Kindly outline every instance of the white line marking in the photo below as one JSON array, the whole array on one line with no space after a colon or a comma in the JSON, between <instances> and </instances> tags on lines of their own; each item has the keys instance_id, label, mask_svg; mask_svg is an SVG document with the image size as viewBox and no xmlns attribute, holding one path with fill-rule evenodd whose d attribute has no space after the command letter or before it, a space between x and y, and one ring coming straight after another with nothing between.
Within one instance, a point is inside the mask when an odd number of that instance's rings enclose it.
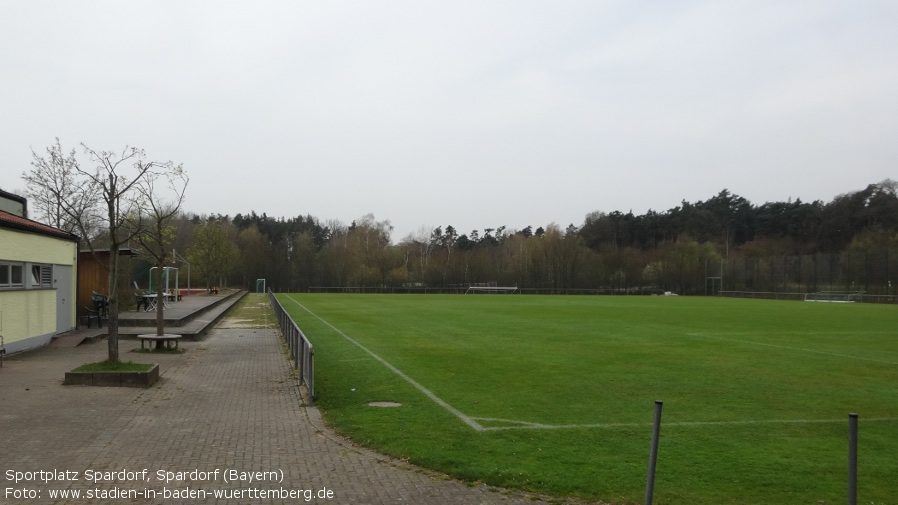
<instances>
[{"instance_id":1,"label":"white line marking","mask_svg":"<svg viewBox=\"0 0 898 505\"><path fill-rule=\"evenodd\" d=\"M686 333L686 335L696 337L713 339L753 345L762 346L797 351L824 355L844 358L860 360L892 365L898 365L898 362L888 361L843 354L826 352L817 350L757 342L745 340L715 336L720 334L706 333Z\"/></svg>"},{"instance_id":2,"label":"white line marking","mask_svg":"<svg viewBox=\"0 0 898 505\"><path fill-rule=\"evenodd\" d=\"M509 419L495 418L474 417L473 419L480 421L493 422L521 425L519 426L508 427L508 429L521 428L546 429L554 429L559 428L559 426L516 420ZM489 430L502 429L504 428L491 428L487 427L484 429Z\"/></svg>"},{"instance_id":3,"label":"white line marking","mask_svg":"<svg viewBox=\"0 0 898 505\"><path fill-rule=\"evenodd\" d=\"M476 431L485 431L484 427L472 418L466 415L446 402L405 374L400 370L376 354L359 343L291 297L287 295L290 300L342 336L347 340L361 349L388 368L442 407L457 417Z\"/></svg>"},{"instance_id":4,"label":"white line marking","mask_svg":"<svg viewBox=\"0 0 898 505\"><path fill-rule=\"evenodd\" d=\"M605 423L562 425L550 425L502 419L484 418L477 417L476 420L483 421L491 421L513 423L518 425L508 426L484 427L484 431L519 430L537 429L546 430L600 428L606 429L628 427L651 427L652 423ZM733 421L695 421L667 422L663 423L664 428L673 427L705 426L722 425L750 425L773 424L812 424L835 423L845 423L848 419L828 419L824 420L799 419L795 420L755 420ZM889 422L898 421L898 418L862 418L862 422Z\"/></svg>"}]
</instances>

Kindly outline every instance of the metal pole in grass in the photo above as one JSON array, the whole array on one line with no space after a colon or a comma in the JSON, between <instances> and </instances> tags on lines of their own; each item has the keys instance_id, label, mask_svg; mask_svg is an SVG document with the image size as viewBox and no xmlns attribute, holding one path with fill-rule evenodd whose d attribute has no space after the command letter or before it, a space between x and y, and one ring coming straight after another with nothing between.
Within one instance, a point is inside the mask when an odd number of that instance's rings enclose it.
<instances>
[{"instance_id":1,"label":"metal pole in grass","mask_svg":"<svg viewBox=\"0 0 898 505\"><path fill-rule=\"evenodd\" d=\"M652 437L649 462L645 501L645 505L651 505L653 497L655 472L656 466L661 417L663 401L656 400L655 405Z\"/></svg>"},{"instance_id":2,"label":"metal pole in grass","mask_svg":"<svg viewBox=\"0 0 898 505\"><path fill-rule=\"evenodd\" d=\"M849 440L848 485L848 505L856 505L857 501L857 453L858 441L857 437L858 431L858 413L849 413Z\"/></svg>"}]
</instances>

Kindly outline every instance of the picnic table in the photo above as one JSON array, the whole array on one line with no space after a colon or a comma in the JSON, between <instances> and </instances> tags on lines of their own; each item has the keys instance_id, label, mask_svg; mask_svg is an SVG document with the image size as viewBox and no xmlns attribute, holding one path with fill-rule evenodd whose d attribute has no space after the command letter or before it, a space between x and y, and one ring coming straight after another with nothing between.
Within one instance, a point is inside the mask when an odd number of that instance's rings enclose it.
<instances>
[{"instance_id":1,"label":"picnic table","mask_svg":"<svg viewBox=\"0 0 898 505\"><path fill-rule=\"evenodd\" d=\"M144 342L155 342L155 349L159 350L166 349L178 349L178 343L182 335L176 334L165 334L161 335L153 334L140 334L136 336L141 340L141 350L145 349ZM175 345L172 347L172 342Z\"/></svg>"},{"instance_id":2,"label":"picnic table","mask_svg":"<svg viewBox=\"0 0 898 505\"><path fill-rule=\"evenodd\" d=\"M156 293L145 292L141 294L135 294L137 301L137 306L139 311L141 305L145 305L147 313L156 310L158 297ZM172 292L164 292L162 295L163 309L169 308L168 303L169 302L181 301L182 298L179 290Z\"/></svg>"},{"instance_id":3,"label":"picnic table","mask_svg":"<svg viewBox=\"0 0 898 505\"><path fill-rule=\"evenodd\" d=\"M146 311L151 312L156 310L158 301L157 298L157 294L152 293L150 294L143 294L142 297L144 298L146 306ZM167 300L170 294L163 293L162 297L163 309L167 309L168 305Z\"/></svg>"}]
</instances>

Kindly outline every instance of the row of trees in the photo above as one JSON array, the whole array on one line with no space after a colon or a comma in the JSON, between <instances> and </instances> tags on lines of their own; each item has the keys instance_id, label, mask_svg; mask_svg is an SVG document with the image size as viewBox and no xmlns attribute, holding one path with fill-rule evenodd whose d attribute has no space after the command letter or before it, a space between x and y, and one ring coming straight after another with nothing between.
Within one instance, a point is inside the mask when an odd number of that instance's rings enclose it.
<instances>
[{"instance_id":1,"label":"row of trees","mask_svg":"<svg viewBox=\"0 0 898 505\"><path fill-rule=\"evenodd\" d=\"M885 292L898 269L898 258L898 183L888 180L836 197L832 202L776 202L756 205L725 190L706 201L686 202L665 212L631 213L591 213L580 227L551 225L512 231L503 226L461 233L451 226L422 229L394 243L391 223L368 214L347 225L337 221L323 222L309 215L286 219L252 213L245 215L182 216L177 222L180 240L196 270L206 283L219 284L226 281L250 289L257 278L265 278L274 290L303 291L313 287L461 287L485 282L549 290L596 289L624 292L655 290L697 295L722 289L807 290L813 288L860 286ZM819 267L820 274L774 275L781 263L815 265L825 253L827 268ZM860 269L855 266L862 254L883 267ZM746 268L746 260L754 261L755 269ZM709 283L709 277L723 277Z\"/></svg>"},{"instance_id":2,"label":"row of trees","mask_svg":"<svg viewBox=\"0 0 898 505\"><path fill-rule=\"evenodd\" d=\"M615 211L609 214L595 213L588 215L580 232L588 246L594 248L606 244L650 250L663 241L672 241L688 236L700 242L711 242L717 245L726 258L733 249L760 239L768 243L775 240L781 249L794 253L837 252L848 246L860 232L872 229L898 230L898 184L890 179L878 183L868 185L865 189L840 195L831 202L816 201L807 203L800 200L784 202L770 202L757 206L750 203L747 199L724 190L710 199L693 203L683 201L681 205L662 213L650 211L640 217Z\"/></svg>"}]
</instances>

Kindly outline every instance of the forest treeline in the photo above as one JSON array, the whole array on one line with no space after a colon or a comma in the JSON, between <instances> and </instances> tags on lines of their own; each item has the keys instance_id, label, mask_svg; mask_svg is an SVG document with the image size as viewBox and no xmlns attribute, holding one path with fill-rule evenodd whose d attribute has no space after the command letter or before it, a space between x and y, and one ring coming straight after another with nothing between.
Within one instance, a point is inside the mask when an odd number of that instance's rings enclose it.
<instances>
[{"instance_id":1,"label":"forest treeline","mask_svg":"<svg viewBox=\"0 0 898 505\"><path fill-rule=\"evenodd\" d=\"M462 233L449 224L420 231L393 242L391 222L366 215L347 225L337 221L322 221L310 215L282 219L256 214L182 216L177 220L175 245L193 265L196 279L209 285L227 284L252 290L257 279L266 279L268 286L277 291L306 291L313 287L448 288L484 283L550 290L597 289L618 292L670 291L682 294L702 294L723 289L790 291L846 289L893 293L891 278L898 272L898 184L890 179L838 196L829 202L801 200L755 204L725 189L704 201L687 202L666 211L645 213L597 212L586 215L583 224L563 227L556 224L512 230L500 225Z\"/></svg>"},{"instance_id":2,"label":"forest treeline","mask_svg":"<svg viewBox=\"0 0 898 505\"><path fill-rule=\"evenodd\" d=\"M391 222L366 215L347 225L337 221L322 221L310 215L279 219L262 214L182 216L177 220L176 247L186 252L199 281L211 285L227 284L253 290L256 279L266 279L268 286L277 291L306 291L313 287L448 288L484 283L550 290L597 289L616 292L670 291L682 294L701 294L722 289L805 291L824 289L848 289L891 293L893 276L898 272L898 184L890 179L838 196L829 202L798 200L757 205L725 189L705 201L687 202L666 211L645 213L597 212L587 215L580 226L552 224L512 231L501 225L463 233L449 225L422 230L393 242Z\"/></svg>"}]
</instances>

